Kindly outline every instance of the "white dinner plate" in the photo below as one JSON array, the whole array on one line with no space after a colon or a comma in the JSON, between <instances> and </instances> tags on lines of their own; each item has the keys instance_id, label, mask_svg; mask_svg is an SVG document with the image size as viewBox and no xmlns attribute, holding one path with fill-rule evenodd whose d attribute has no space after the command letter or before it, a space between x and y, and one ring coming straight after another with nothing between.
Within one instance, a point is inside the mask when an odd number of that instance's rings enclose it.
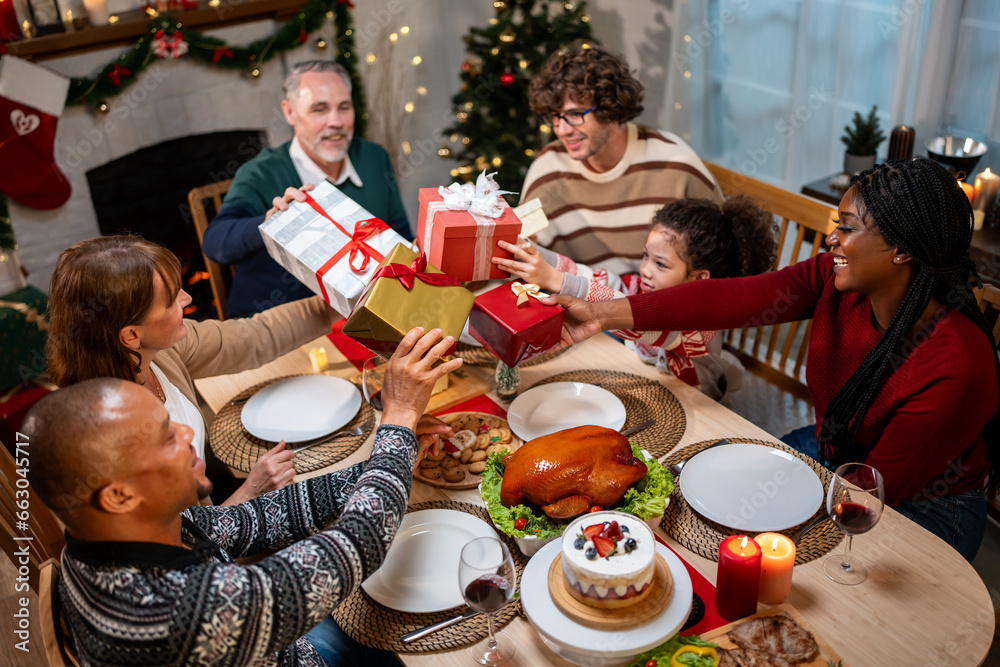
<instances>
[{"instance_id":1,"label":"white dinner plate","mask_svg":"<svg viewBox=\"0 0 1000 667\"><path fill-rule=\"evenodd\" d=\"M815 513L823 501L823 486L817 475L807 464L791 454L771 447L752 444L728 444L708 449L693 456L684 466L679 479L682 495L695 511L707 518L729 528L753 532L784 530L803 522Z\"/></svg>"},{"instance_id":2,"label":"white dinner plate","mask_svg":"<svg viewBox=\"0 0 1000 667\"><path fill-rule=\"evenodd\" d=\"M458 582L458 574L461 550L471 540L481 537L496 537L495 531L478 517L452 510L431 509L413 512L406 515L380 569L362 583L363 590L382 605L399 611L413 613L428 613L444 610L464 604L462 592Z\"/></svg>"},{"instance_id":3,"label":"white dinner plate","mask_svg":"<svg viewBox=\"0 0 1000 667\"><path fill-rule=\"evenodd\" d=\"M261 439L274 442L284 440L289 443L302 442L332 433L352 420L360 408L362 400L358 388L347 380L325 375L306 375L288 378L271 384L257 392L245 403L241 415L242 424L250 434Z\"/></svg>"},{"instance_id":4,"label":"white dinner plate","mask_svg":"<svg viewBox=\"0 0 1000 667\"><path fill-rule=\"evenodd\" d=\"M526 615L547 645L562 657L576 664L621 664L639 653L657 646L673 635L683 626L691 611L693 596L693 585L683 562L669 549L657 542L656 549L669 568L673 581L673 591L669 601L661 613L644 624L626 629L618 628L603 630L592 628L578 623L561 611L553 601L548 586L548 572L552 562L561 550L561 539L546 545L528 561L522 576L520 589L522 605Z\"/></svg>"},{"instance_id":5,"label":"white dinner plate","mask_svg":"<svg viewBox=\"0 0 1000 667\"><path fill-rule=\"evenodd\" d=\"M624 405L614 394L600 387L580 382L555 382L534 387L520 394L510 405L507 415L509 425L515 434L527 441L566 429L586 425L596 425L618 430L625 424L626 412Z\"/></svg>"}]
</instances>

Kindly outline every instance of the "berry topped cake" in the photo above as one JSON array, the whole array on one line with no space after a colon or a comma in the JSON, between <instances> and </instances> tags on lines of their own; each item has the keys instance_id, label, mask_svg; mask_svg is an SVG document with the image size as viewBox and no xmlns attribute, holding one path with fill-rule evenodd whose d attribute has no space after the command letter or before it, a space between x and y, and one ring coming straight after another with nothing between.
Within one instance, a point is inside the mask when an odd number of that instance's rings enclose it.
<instances>
[{"instance_id":1,"label":"berry topped cake","mask_svg":"<svg viewBox=\"0 0 1000 667\"><path fill-rule=\"evenodd\" d=\"M589 606L608 609L631 606L644 599L650 591L655 569L655 552L654 537L648 525L635 516L619 512L596 512L580 517L567 527L562 536L562 565L568 591L577 600Z\"/></svg>"}]
</instances>

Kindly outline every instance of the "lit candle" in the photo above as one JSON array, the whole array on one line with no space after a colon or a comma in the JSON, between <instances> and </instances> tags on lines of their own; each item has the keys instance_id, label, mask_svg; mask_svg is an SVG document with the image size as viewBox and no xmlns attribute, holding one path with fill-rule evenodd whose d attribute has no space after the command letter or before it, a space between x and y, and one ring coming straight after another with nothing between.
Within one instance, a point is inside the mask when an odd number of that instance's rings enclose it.
<instances>
[{"instance_id":1,"label":"lit candle","mask_svg":"<svg viewBox=\"0 0 1000 667\"><path fill-rule=\"evenodd\" d=\"M718 613L727 620L733 621L756 612L761 570L761 547L746 536L731 536L724 539L720 546L719 561L717 573L716 606Z\"/></svg>"},{"instance_id":2,"label":"lit candle","mask_svg":"<svg viewBox=\"0 0 1000 667\"><path fill-rule=\"evenodd\" d=\"M758 602L771 605L782 603L790 592L795 555L795 545L788 537L775 533L764 533L753 538L761 546L762 556Z\"/></svg>"},{"instance_id":3,"label":"lit candle","mask_svg":"<svg viewBox=\"0 0 1000 667\"><path fill-rule=\"evenodd\" d=\"M974 201L975 191L973 186L959 179L957 182L971 203Z\"/></svg>"},{"instance_id":4,"label":"lit candle","mask_svg":"<svg viewBox=\"0 0 1000 667\"><path fill-rule=\"evenodd\" d=\"M1000 176L993 174L988 167L987 169L976 176L975 181L975 197L973 201L974 209L987 214L995 203L997 198L998 188L1000 188Z\"/></svg>"},{"instance_id":5,"label":"lit candle","mask_svg":"<svg viewBox=\"0 0 1000 667\"><path fill-rule=\"evenodd\" d=\"M90 22L92 26L99 26L109 24L110 13L108 9L106 0L82 0Z\"/></svg>"},{"instance_id":6,"label":"lit candle","mask_svg":"<svg viewBox=\"0 0 1000 667\"><path fill-rule=\"evenodd\" d=\"M983 211L977 210L973 210L974 220L974 230L982 230L985 220L985 215Z\"/></svg>"}]
</instances>

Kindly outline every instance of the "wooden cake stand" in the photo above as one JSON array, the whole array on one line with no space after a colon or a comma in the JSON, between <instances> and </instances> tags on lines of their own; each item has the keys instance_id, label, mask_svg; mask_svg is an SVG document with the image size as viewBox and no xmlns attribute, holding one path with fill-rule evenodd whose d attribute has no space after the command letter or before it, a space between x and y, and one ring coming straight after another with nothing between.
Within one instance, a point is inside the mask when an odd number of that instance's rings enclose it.
<instances>
[{"instance_id":1,"label":"wooden cake stand","mask_svg":"<svg viewBox=\"0 0 1000 667\"><path fill-rule=\"evenodd\" d=\"M668 566L662 556L655 554L654 577L647 595L639 602L633 605L620 608L604 609L588 606L576 599L570 594L562 565L562 556L560 552L553 561L548 571L548 585L550 594L557 607L575 621L584 625L598 629L633 628L654 618L664 610L671 598L673 586L672 577Z\"/></svg>"}]
</instances>

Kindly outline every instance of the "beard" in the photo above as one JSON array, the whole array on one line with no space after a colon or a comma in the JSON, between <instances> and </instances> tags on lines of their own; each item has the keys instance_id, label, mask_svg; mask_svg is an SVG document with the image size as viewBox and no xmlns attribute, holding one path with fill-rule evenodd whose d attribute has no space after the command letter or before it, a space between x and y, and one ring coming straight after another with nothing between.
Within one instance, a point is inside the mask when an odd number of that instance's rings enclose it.
<instances>
[{"instance_id":1,"label":"beard","mask_svg":"<svg viewBox=\"0 0 1000 667\"><path fill-rule=\"evenodd\" d=\"M323 161L329 163L334 163L342 161L348 152L353 137L353 133L345 133L346 140L344 148L330 148L323 146L322 141L332 137L329 135L319 137L312 147L313 152Z\"/></svg>"}]
</instances>

